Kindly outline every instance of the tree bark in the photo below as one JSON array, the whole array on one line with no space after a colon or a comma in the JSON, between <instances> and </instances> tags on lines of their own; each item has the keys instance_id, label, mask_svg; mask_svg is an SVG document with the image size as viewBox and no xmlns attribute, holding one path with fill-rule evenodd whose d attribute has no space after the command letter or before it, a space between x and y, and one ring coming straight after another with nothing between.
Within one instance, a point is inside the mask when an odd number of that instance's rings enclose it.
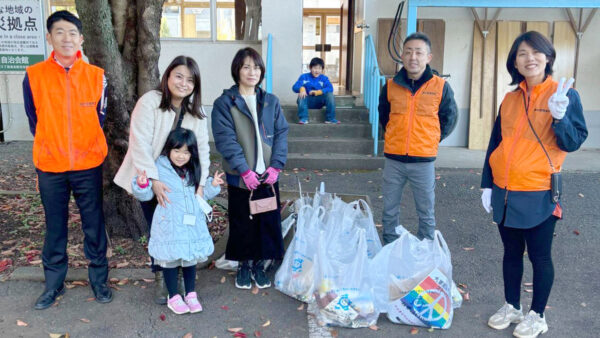
<instances>
[{"instance_id":1,"label":"tree bark","mask_svg":"<svg viewBox=\"0 0 600 338\"><path fill-rule=\"evenodd\" d=\"M108 104L104 127L108 145L108 155L104 165L104 207L106 226L110 235L132 237L136 239L147 233L147 226L138 201L114 184L112 180L120 166L128 148L129 126L130 115L139 96L158 85L158 59L160 51L159 31L163 0L110 0L76 0L76 7L83 24L84 52L91 63L104 69L107 82L107 92Z\"/></svg>"}]
</instances>

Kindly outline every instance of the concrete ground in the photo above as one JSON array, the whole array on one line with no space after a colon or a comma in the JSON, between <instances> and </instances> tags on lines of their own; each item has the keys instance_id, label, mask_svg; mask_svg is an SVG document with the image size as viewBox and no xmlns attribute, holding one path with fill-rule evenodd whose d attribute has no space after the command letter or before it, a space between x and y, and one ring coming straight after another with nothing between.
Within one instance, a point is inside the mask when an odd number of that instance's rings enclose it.
<instances>
[{"instance_id":1,"label":"concrete ground","mask_svg":"<svg viewBox=\"0 0 600 338\"><path fill-rule=\"evenodd\" d=\"M141 281L136 285L129 284L114 292L114 302L103 305L87 299L93 296L89 287L78 287L68 290L55 307L42 311L32 310L32 304L43 289L39 269L36 276L17 278L0 283L0 337L48 337L49 333L69 333L71 337L181 337L190 332L195 337L231 337L226 328L241 327L249 337L259 330L262 337L312 337L321 335L307 324L306 306L298 310L301 303L271 288L256 294L236 289L233 284L233 276L221 270L199 270L197 288L205 309L201 314L177 316L164 307L152 303L152 285ZM442 148L437 162L436 201L436 219L452 253L454 281L466 284L471 299L455 312L452 326L449 330L429 332L421 327L416 336L473 337L493 336L510 337L513 327L499 332L486 327L487 318L504 303L501 266L502 248L496 227L481 207L479 186L483 153L454 148ZM567 157L564 178L563 220L557 223L553 254L556 276L546 315L550 330L544 337L598 337L600 323L596 311L600 306L596 293L600 276L600 269L594 264L600 260L597 244L600 239L600 191L600 151L580 151ZM381 172L324 172L300 171L296 174L287 170L281 177L282 188L297 190L297 175L304 191L313 190L323 180L329 192L367 194L371 199L376 224L381 221ZM390 337L409 336L410 327L393 324L382 314L378 322L379 330L361 329L335 329L338 337ZM408 187L403 195L401 222L410 231L416 231L417 219L411 193ZM531 266L526 259L524 282L531 282ZM532 296L523 290L522 302L527 310ZM126 271L115 271L110 274L118 277ZM17 319L27 323L26 327L17 325ZM469 252L463 248L475 248Z\"/></svg>"}]
</instances>

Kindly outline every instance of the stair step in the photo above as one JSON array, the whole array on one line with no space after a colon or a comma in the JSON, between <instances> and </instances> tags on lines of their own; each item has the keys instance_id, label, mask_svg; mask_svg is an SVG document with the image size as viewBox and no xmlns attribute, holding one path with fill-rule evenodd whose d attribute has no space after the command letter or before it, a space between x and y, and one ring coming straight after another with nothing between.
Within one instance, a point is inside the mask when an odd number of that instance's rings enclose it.
<instances>
[{"instance_id":1,"label":"stair step","mask_svg":"<svg viewBox=\"0 0 600 338\"><path fill-rule=\"evenodd\" d=\"M375 170L382 169L384 165L384 157L380 156L375 157L371 155L347 154L337 154L333 153L321 154L313 154L289 153L287 159L285 170L291 170L295 168L301 168L313 170L319 169L340 170Z\"/></svg>"},{"instance_id":2,"label":"stair step","mask_svg":"<svg viewBox=\"0 0 600 338\"><path fill-rule=\"evenodd\" d=\"M306 125L300 125L296 123L290 123L289 128L290 126L288 138L295 137L315 137L342 138L346 137L351 138L370 138L371 134L371 125L367 123L342 123L338 125L334 125L314 122L316 123L310 123Z\"/></svg>"},{"instance_id":3,"label":"stair step","mask_svg":"<svg viewBox=\"0 0 600 338\"><path fill-rule=\"evenodd\" d=\"M359 139L346 138L304 137L288 137L288 153L306 153L310 154L321 153L354 154L363 154L367 155L373 153L373 141L367 138ZM381 153L383 146L383 141L379 141L379 153Z\"/></svg>"},{"instance_id":4,"label":"stair step","mask_svg":"<svg viewBox=\"0 0 600 338\"><path fill-rule=\"evenodd\" d=\"M353 108L336 108L336 118L343 123L356 122L368 122L369 120L368 110L364 107L355 107ZM283 108L284 114L288 123L298 123L298 111L297 106L285 106ZM309 109L309 122L325 122L325 108L321 109Z\"/></svg>"},{"instance_id":5,"label":"stair step","mask_svg":"<svg viewBox=\"0 0 600 338\"><path fill-rule=\"evenodd\" d=\"M354 107L355 105L355 101L356 97L352 95L334 95L336 107L340 108L345 107Z\"/></svg>"}]
</instances>

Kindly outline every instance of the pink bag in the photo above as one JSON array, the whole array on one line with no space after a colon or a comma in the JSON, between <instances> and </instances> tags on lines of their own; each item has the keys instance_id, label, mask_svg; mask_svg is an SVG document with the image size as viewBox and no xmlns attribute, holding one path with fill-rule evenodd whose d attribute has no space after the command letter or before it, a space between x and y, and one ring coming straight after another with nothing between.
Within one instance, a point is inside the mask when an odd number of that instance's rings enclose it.
<instances>
[{"instance_id":1,"label":"pink bag","mask_svg":"<svg viewBox=\"0 0 600 338\"><path fill-rule=\"evenodd\" d=\"M252 218L251 215L253 215L270 211L277 209L277 201L275 191L273 185L271 185L271 189L273 193L273 197L267 197L260 199L252 200L253 190L251 192L249 200L250 218Z\"/></svg>"}]
</instances>

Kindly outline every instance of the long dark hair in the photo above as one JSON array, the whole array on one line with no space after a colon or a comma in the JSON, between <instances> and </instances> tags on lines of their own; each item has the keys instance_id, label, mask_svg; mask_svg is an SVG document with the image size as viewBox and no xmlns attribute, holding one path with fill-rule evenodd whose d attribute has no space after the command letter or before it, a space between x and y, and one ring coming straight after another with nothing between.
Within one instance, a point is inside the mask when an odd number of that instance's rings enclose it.
<instances>
[{"instance_id":1,"label":"long dark hair","mask_svg":"<svg viewBox=\"0 0 600 338\"><path fill-rule=\"evenodd\" d=\"M170 132L167 139L161 154L167 157L176 171L180 175L187 174L188 182L188 186L195 186L196 191L200 185L201 169L199 159L197 140L194 134L191 130L183 128L177 128ZM182 169L173 164L169 155L172 150L182 148L186 144L191 155L189 160Z\"/></svg>"},{"instance_id":2,"label":"long dark hair","mask_svg":"<svg viewBox=\"0 0 600 338\"><path fill-rule=\"evenodd\" d=\"M512 78L510 85L517 85L525 79L519 72L515 65L518 49L522 42L527 43L531 48L544 54L545 54L548 61L545 68L545 77L553 73L552 67L556 57L556 52L551 42L542 34L536 31L528 31L518 36L513 43L508 55L506 63L506 67Z\"/></svg>"},{"instance_id":3,"label":"long dark hair","mask_svg":"<svg viewBox=\"0 0 600 338\"><path fill-rule=\"evenodd\" d=\"M201 119L206 117L201 107L201 80L199 68L196 62L190 57L179 55L169 65L164 72L158 89L162 94L162 96L159 108L165 111L171 108L171 100L172 96L168 87L168 79L173 69L182 65L186 66L192 74L194 81L194 88L191 94L183 99L181 107L181 113L188 113L197 118Z\"/></svg>"}]
</instances>

